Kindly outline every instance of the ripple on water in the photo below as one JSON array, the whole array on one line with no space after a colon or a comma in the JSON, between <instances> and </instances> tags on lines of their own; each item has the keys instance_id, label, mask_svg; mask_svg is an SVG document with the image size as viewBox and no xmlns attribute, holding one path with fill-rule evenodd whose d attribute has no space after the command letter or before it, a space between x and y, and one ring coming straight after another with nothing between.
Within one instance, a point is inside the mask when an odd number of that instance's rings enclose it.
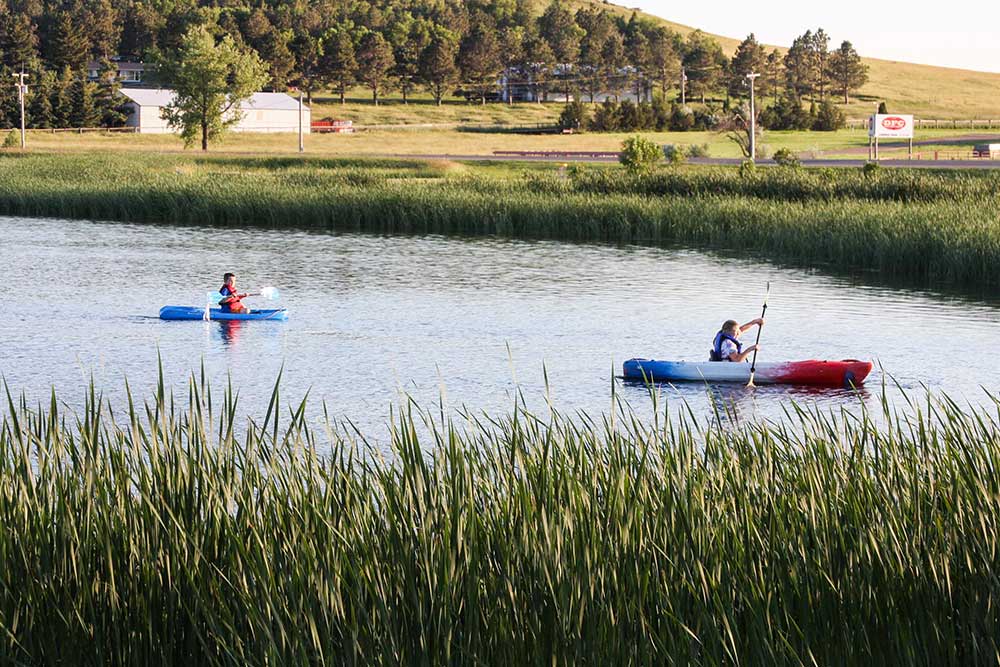
<instances>
[{"instance_id":1,"label":"ripple on water","mask_svg":"<svg viewBox=\"0 0 1000 667\"><path fill-rule=\"evenodd\" d=\"M43 400L53 384L67 401L82 396L82 388L92 375L112 398L120 397L125 376L139 393L153 389L158 353L170 383L182 392L187 374L203 363L217 388L231 376L246 411L262 410L283 367L283 395L292 400L306 394L362 427L378 431L403 390L429 406L436 405L443 384L450 405L497 412L510 409L518 385L532 405L545 406L545 369L551 400L563 411L603 412L609 408L611 377L632 356L704 360L714 332L725 318L748 320L758 316L766 280L772 284L761 358L771 360L807 358L873 358L907 390L928 386L972 398L998 386L988 369L1000 313L995 302L883 285L869 278L844 277L682 249L436 237L360 235L1 218L0 223L3 296L0 323L0 370L13 388ZM241 286L277 285L292 315L287 323L243 323L161 322L154 315L166 303L199 305L227 269L238 273ZM790 399L836 408L874 399L839 390L814 391L769 387L749 393L738 387L714 391L752 418L779 418ZM713 404L704 386L667 388L663 395L708 418ZM645 388L624 386L619 394L639 409L649 410Z\"/></svg>"}]
</instances>

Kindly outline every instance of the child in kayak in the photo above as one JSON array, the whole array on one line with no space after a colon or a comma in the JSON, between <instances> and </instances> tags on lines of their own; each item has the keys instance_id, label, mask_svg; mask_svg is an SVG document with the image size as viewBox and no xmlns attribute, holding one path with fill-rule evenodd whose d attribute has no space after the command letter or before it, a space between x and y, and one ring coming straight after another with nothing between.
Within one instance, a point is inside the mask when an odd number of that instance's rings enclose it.
<instances>
[{"instance_id":1,"label":"child in kayak","mask_svg":"<svg viewBox=\"0 0 1000 667\"><path fill-rule=\"evenodd\" d=\"M246 313L250 310L242 304L241 299L247 297L248 293L239 293L236 288L236 279L233 273L228 272L224 274L224 284L219 291L223 298L219 302L223 312L242 313Z\"/></svg>"},{"instance_id":2,"label":"child in kayak","mask_svg":"<svg viewBox=\"0 0 1000 667\"><path fill-rule=\"evenodd\" d=\"M755 325L759 327L764 323L763 318L758 318L740 326L736 320L727 320L715 337L710 355L710 361L721 361L744 362L749 355L760 349L760 345L752 345L744 349L739 339L743 332L747 331Z\"/></svg>"}]
</instances>

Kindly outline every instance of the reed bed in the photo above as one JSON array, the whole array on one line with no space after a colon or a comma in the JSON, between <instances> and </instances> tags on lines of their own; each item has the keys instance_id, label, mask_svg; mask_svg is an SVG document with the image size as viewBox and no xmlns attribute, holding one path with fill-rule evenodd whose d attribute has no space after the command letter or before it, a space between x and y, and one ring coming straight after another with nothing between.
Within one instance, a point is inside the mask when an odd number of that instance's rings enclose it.
<instances>
[{"instance_id":1,"label":"reed bed","mask_svg":"<svg viewBox=\"0 0 1000 667\"><path fill-rule=\"evenodd\" d=\"M1000 193L996 176L970 173L928 174L897 171L866 176L857 171L762 170L742 178L736 170L668 169L646 177L630 177L617 170L592 170L567 179L539 170L520 176L494 176L488 167L465 170L420 161L247 158L31 155L19 158L1 158L0 213L9 214L191 224L317 228L338 231L488 235L593 242L676 244L741 251L802 266L881 271L886 276L927 284L1000 285Z\"/></svg>"},{"instance_id":2,"label":"reed bed","mask_svg":"<svg viewBox=\"0 0 1000 667\"><path fill-rule=\"evenodd\" d=\"M463 415L456 423L408 404L394 416L386 458L361 438L306 418L305 403L282 410L276 389L266 415L241 425L232 388L215 397L203 379L192 378L186 399L175 401L160 384L155 398L116 414L92 387L81 413L68 415L55 396L43 407L10 400L0 428L0 649L9 664L401 664L952 665L995 664L1000 651L1000 530L1000 418L990 409L963 409L945 397L879 415L822 412L791 406L785 421L724 428L668 412L661 423L643 424L623 408L601 419L532 414L517 406L507 416Z\"/></svg>"}]
</instances>

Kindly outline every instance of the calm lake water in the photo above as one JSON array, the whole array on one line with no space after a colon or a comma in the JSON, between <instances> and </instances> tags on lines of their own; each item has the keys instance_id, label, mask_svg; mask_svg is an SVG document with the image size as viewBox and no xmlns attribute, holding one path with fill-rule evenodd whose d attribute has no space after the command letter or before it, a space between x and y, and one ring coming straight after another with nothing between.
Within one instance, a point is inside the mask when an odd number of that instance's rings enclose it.
<instances>
[{"instance_id":1,"label":"calm lake water","mask_svg":"<svg viewBox=\"0 0 1000 667\"><path fill-rule=\"evenodd\" d=\"M290 231L159 226L0 217L0 372L14 392L45 401L52 386L69 405L79 405L91 376L114 402L123 399L125 377L142 399L152 395L159 353L168 382L183 396L188 375L204 364L217 390L231 377L245 413L262 415L282 366L282 397L298 402L308 392L313 406L325 401L332 416L350 420L377 439L384 435L390 407L405 394L432 408L443 395L448 407L508 412L519 389L533 406L545 407L547 370L549 399L562 411L607 412L614 376L630 356L703 360L722 320L757 318L766 280L773 283L760 360L867 358L876 360L905 389L920 393L923 386L979 402L983 389L1000 390L994 367L1000 306L986 297L947 296L686 250L479 239L322 234ZM163 304L204 305L206 292L217 289L226 270L237 272L240 287L278 286L291 317L288 322L165 322L155 317ZM723 391L744 418L778 418L790 397L827 407L856 406L860 398L845 390L809 391L772 387ZM686 401L697 415L709 417L712 403L703 385L663 389L672 405ZM649 413L650 400L644 388L618 385L617 392L639 411ZM876 403L884 375L876 368L861 399ZM250 299L250 306L268 307L268 301Z\"/></svg>"}]
</instances>

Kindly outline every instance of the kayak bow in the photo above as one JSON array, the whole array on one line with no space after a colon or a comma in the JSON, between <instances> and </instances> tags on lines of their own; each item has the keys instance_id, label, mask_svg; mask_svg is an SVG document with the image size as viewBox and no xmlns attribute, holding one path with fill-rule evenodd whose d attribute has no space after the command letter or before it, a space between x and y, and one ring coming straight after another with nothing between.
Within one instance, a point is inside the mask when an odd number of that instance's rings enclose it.
<instances>
[{"instance_id":1,"label":"kayak bow","mask_svg":"<svg viewBox=\"0 0 1000 667\"><path fill-rule=\"evenodd\" d=\"M288 316L286 309L253 310L248 313L237 313L224 311L219 308L211 308L209 312L211 320L225 321L244 320L287 320ZM179 306L164 306L159 313L160 320L203 320L206 312L205 307Z\"/></svg>"},{"instance_id":2,"label":"kayak bow","mask_svg":"<svg viewBox=\"0 0 1000 667\"><path fill-rule=\"evenodd\" d=\"M754 382L760 384L790 384L828 386L856 386L862 384L874 365L869 361L851 360L830 361L818 360L805 360L784 362L763 362L756 364ZM665 361L645 359L631 359L623 363L624 379L659 382L689 381L708 382L738 382L747 383L751 374L751 367L746 363Z\"/></svg>"}]
</instances>

